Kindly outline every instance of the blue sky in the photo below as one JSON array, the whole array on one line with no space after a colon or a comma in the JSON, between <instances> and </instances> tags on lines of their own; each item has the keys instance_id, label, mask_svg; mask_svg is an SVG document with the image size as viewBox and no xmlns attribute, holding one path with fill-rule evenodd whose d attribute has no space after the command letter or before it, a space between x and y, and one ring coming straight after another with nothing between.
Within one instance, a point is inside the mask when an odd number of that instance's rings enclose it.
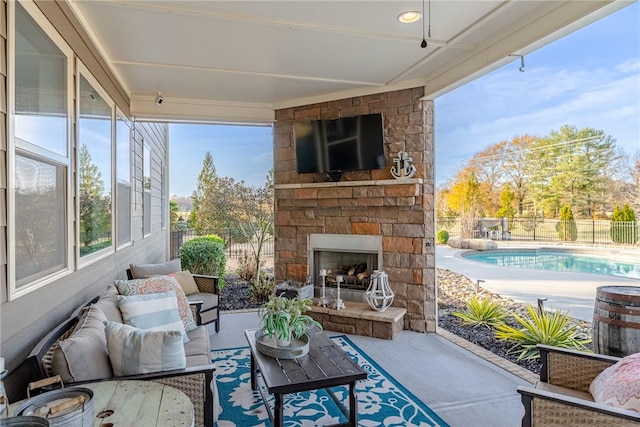
<instances>
[{"instance_id":1,"label":"blue sky","mask_svg":"<svg viewBox=\"0 0 640 427\"><path fill-rule=\"evenodd\" d=\"M170 124L170 195L190 196L196 188L197 178L202 168L203 159L207 151L211 152L218 176L232 177L237 181L243 180L250 185L260 187L265 183L267 174L273 164L273 145L272 128L264 126L195 125L185 124Z\"/></svg>"},{"instance_id":2,"label":"blue sky","mask_svg":"<svg viewBox=\"0 0 640 427\"><path fill-rule=\"evenodd\" d=\"M636 3L525 56L525 73L519 73L520 59L438 98L435 103L436 185L444 184L469 159L487 146L525 134L543 136L565 124L600 129L617 140L616 145L628 155L640 152L640 3ZM170 195L189 196L194 190L206 151L211 151L218 175L229 176L255 186L261 186L273 162L272 133L271 127L171 124L170 129Z\"/></svg>"},{"instance_id":3,"label":"blue sky","mask_svg":"<svg viewBox=\"0 0 640 427\"><path fill-rule=\"evenodd\" d=\"M437 186L452 177L461 166L476 153L490 145L525 134L543 136L565 124L599 129L616 139L616 145L630 155L640 150L640 3L636 3L525 56L525 73L519 72L520 62L519 58L497 70L440 97L435 101L436 180Z\"/></svg>"}]
</instances>

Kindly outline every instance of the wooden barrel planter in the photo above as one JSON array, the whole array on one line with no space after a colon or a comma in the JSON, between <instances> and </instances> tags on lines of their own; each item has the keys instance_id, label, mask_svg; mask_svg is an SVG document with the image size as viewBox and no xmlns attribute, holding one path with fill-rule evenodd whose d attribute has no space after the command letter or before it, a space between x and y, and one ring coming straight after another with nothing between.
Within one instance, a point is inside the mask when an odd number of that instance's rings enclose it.
<instances>
[{"instance_id":1,"label":"wooden barrel planter","mask_svg":"<svg viewBox=\"0 0 640 427\"><path fill-rule=\"evenodd\" d=\"M630 286L604 286L597 289L592 328L594 352L602 354L621 357L640 352L640 287Z\"/></svg>"}]
</instances>

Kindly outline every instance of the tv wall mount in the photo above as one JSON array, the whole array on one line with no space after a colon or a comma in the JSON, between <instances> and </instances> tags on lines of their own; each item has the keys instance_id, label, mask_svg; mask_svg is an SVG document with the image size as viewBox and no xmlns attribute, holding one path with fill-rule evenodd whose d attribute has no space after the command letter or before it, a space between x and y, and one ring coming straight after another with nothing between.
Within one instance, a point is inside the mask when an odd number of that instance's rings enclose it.
<instances>
[{"instance_id":1,"label":"tv wall mount","mask_svg":"<svg viewBox=\"0 0 640 427\"><path fill-rule=\"evenodd\" d=\"M341 177L341 171L330 171L326 173L328 178L331 182L336 182L340 181Z\"/></svg>"}]
</instances>

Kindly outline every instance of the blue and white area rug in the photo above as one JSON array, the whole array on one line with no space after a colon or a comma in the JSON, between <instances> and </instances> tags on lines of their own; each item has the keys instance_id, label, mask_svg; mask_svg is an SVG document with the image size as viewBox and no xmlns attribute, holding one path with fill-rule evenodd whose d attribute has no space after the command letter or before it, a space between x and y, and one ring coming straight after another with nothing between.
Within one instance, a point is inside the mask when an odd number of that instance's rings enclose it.
<instances>
[{"instance_id":1,"label":"blue and white area rug","mask_svg":"<svg viewBox=\"0 0 640 427\"><path fill-rule=\"evenodd\" d=\"M365 427L384 426L436 426L449 427L446 423L427 406L400 384L345 336L338 336L331 339L368 372L368 379L357 382L356 389L358 400L358 424ZM272 426L259 392L250 390L250 352L248 347L232 349L212 351L212 360L216 365L217 382L221 408L217 426L221 427ZM348 421L325 390L284 395L284 418L286 427L307 427L329 425ZM348 386L341 386L332 389L338 399L348 408ZM273 409L273 398L269 403Z\"/></svg>"}]
</instances>

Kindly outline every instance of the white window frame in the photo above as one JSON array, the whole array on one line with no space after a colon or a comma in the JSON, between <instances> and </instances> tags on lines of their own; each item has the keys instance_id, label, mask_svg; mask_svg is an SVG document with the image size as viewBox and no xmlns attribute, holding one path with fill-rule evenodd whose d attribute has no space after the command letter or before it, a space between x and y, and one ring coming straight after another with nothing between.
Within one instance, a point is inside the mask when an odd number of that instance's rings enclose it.
<instances>
[{"instance_id":1,"label":"white window frame","mask_svg":"<svg viewBox=\"0 0 640 427\"><path fill-rule=\"evenodd\" d=\"M169 216L170 218L167 200L166 181L166 167L164 159L160 161L160 168L161 196L161 229L166 231L167 227L167 223L170 222Z\"/></svg>"},{"instance_id":2,"label":"white window frame","mask_svg":"<svg viewBox=\"0 0 640 427\"><path fill-rule=\"evenodd\" d=\"M73 77L74 68L73 66L74 52L68 45L33 2L16 0L47 36L66 57L67 105L67 153L66 157L53 154L44 149L21 149L20 151L52 160L66 167L64 191L65 195L66 219L67 236L66 267L18 288L16 287L15 224L16 217L15 206L15 163L16 155L15 126L16 78L15 61L16 49L15 44L16 34L15 1L7 1L8 34L7 43L7 66L8 146L7 158L8 180L7 192L8 210L8 225L7 229L8 251L7 255L8 267L8 288L7 299L11 301L16 299L72 273L75 267L73 229L74 231L72 177L74 166L72 159L72 126L74 114L73 107L74 90Z\"/></svg>"},{"instance_id":3,"label":"white window frame","mask_svg":"<svg viewBox=\"0 0 640 427\"><path fill-rule=\"evenodd\" d=\"M152 148L150 144L143 140L142 144L142 218L143 238L146 238L152 235L153 221L152 209L153 201L153 194L152 190L153 186L152 175L153 168L152 159ZM147 162L148 162L148 169L149 189L146 188L145 183L147 168ZM147 204L146 196L147 192L149 195ZM148 230L146 225L148 220Z\"/></svg>"},{"instance_id":4,"label":"white window frame","mask_svg":"<svg viewBox=\"0 0 640 427\"><path fill-rule=\"evenodd\" d=\"M75 230L75 248L76 261L79 270L111 255L115 252L116 239L115 234L117 230L115 230L115 190L114 186L116 170L115 169L115 103L84 64L78 59L76 65L77 78L75 80L75 92L79 97L80 91L80 76L82 75L92 87L109 106L111 110L111 159L110 163L111 169L111 207L112 213L111 218L112 242L110 246L97 251L83 257L80 256L80 232L79 173L75 174L76 175L74 184L75 188L74 194L78 202L75 207L75 218L77 218ZM74 112L76 120L75 133L76 153L80 147L79 131L80 103L78 99L76 103L76 111ZM76 168L79 172L79 159L76 154Z\"/></svg>"},{"instance_id":5,"label":"white window frame","mask_svg":"<svg viewBox=\"0 0 640 427\"><path fill-rule=\"evenodd\" d=\"M115 219L115 234L116 250L120 250L133 245L133 202L135 195L134 196L133 179L134 175L133 162L134 153L133 152L133 123L116 105L115 138L115 162L116 173L114 176L116 206L113 212L116 212ZM118 142L117 135L117 128L118 120L123 121L129 130L128 136L129 156L129 181L130 201L128 209L129 215L129 240L121 244L118 244L117 239L117 234L119 230L119 222L116 210L118 209L117 203L118 197L118 179L117 172L119 159L117 155L118 153L117 146Z\"/></svg>"}]
</instances>

